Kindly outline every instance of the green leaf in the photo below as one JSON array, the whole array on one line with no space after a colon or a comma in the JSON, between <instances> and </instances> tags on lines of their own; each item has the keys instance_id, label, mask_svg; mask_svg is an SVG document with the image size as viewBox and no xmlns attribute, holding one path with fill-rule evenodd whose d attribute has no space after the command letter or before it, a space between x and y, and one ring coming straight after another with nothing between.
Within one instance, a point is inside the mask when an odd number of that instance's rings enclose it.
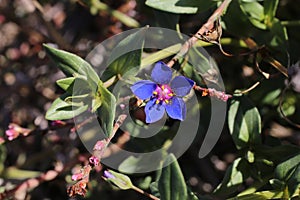
<instances>
[{"instance_id":1,"label":"green leaf","mask_svg":"<svg viewBox=\"0 0 300 200\"><path fill-rule=\"evenodd\" d=\"M225 175L221 183L216 189L214 192L214 194L219 195L229 195L235 192L236 192L237 188L243 183L245 179L249 177L249 165L248 165L246 160L241 158L237 158L233 163L226 171Z\"/></svg>"},{"instance_id":2,"label":"green leaf","mask_svg":"<svg viewBox=\"0 0 300 200\"><path fill-rule=\"evenodd\" d=\"M110 137L112 133L113 129L115 115L116 107L116 99L114 95L106 88L104 87L102 82L100 80L98 86L98 87L96 95L99 95L101 103L101 106L96 110L97 114L100 119L100 123L103 130L107 137Z\"/></svg>"},{"instance_id":3,"label":"green leaf","mask_svg":"<svg viewBox=\"0 0 300 200\"><path fill-rule=\"evenodd\" d=\"M274 105L272 106L277 105L278 105L279 101L279 100L278 96L279 97L281 93L281 89L276 89L269 92L267 91L264 91L265 95L266 94L261 101L263 104Z\"/></svg>"},{"instance_id":4,"label":"green leaf","mask_svg":"<svg viewBox=\"0 0 300 200\"><path fill-rule=\"evenodd\" d=\"M83 100L87 98L90 95L88 94L80 94L82 95L77 95L69 96L64 99L64 101L70 105L75 106L82 106L83 104Z\"/></svg>"},{"instance_id":5,"label":"green leaf","mask_svg":"<svg viewBox=\"0 0 300 200\"><path fill-rule=\"evenodd\" d=\"M249 194L228 199L229 200L260 200L277 199L282 199L283 193L284 192L276 191L260 191L262 192L258 192L251 194Z\"/></svg>"},{"instance_id":6,"label":"green leaf","mask_svg":"<svg viewBox=\"0 0 300 200\"><path fill-rule=\"evenodd\" d=\"M206 51L203 51L203 48L196 48L194 47L189 50L188 55L189 63L191 63L192 67L196 74L200 75L206 81L212 82L214 83L218 83L219 79L219 75L218 68L215 62L211 57ZM184 64L187 65L189 64Z\"/></svg>"},{"instance_id":7,"label":"green leaf","mask_svg":"<svg viewBox=\"0 0 300 200\"><path fill-rule=\"evenodd\" d=\"M270 183L275 190L282 191L284 189L285 185L285 183L284 182L277 179L273 179L269 180Z\"/></svg>"},{"instance_id":8,"label":"green leaf","mask_svg":"<svg viewBox=\"0 0 300 200\"><path fill-rule=\"evenodd\" d=\"M124 24L129 27L139 27L139 23L134 19L127 15L117 10L114 10L111 8L106 4L98 0L91 0L87 2L84 3L88 3L90 7L90 10L91 14L95 15L101 12L101 13L106 12L108 13L117 19Z\"/></svg>"},{"instance_id":9,"label":"green leaf","mask_svg":"<svg viewBox=\"0 0 300 200\"><path fill-rule=\"evenodd\" d=\"M247 159L249 163L254 163L255 157L255 156L254 152L253 152L249 150L248 150L246 155L246 159Z\"/></svg>"},{"instance_id":10,"label":"green leaf","mask_svg":"<svg viewBox=\"0 0 300 200\"><path fill-rule=\"evenodd\" d=\"M238 149L259 144L261 144L261 140L260 136L261 130L261 120L260 115L256 107L254 107L248 98L244 96L236 96L231 102L228 115L228 123L230 132L233 138L235 144Z\"/></svg>"},{"instance_id":11,"label":"green leaf","mask_svg":"<svg viewBox=\"0 0 300 200\"><path fill-rule=\"evenodd\" d=\"M58 98L52 103L51 107L47 110L46 117L47 120L59 120L70 119L82 113L88 109L88 105L81 105L78 107L66 102L65 99L71 96L67 93Z\"/></svg>"},{"instance_id":12,"label":"green leaf","mask_svg":"<svg viewBox=\"0 0 300 200\"><path fill-rule=\"evenodd\" d=\"M128 36L119 43L112 51L108 61L108 67L104 72L101 78L105 81L112 77L112 76L119 75L123 76L126 72L130 71L134 73L137 73L141 63L141 59L143 47L147 29L147 27L145 27L134 33ZM129 50L133 50L129 52L128 53Z\"/></svg>"},{"instance_id":13,"label":"green leaf","mask_svg":"<svg viewBox=\"0 0 300 200\"><path fill-rule=\"evenodd\" d=\"M279 0L264 0L263 4L264 8L264 13L265 17L264 21L267 26L268 27L272 27L273 21L275 17L276 11L278 6Z\"/></svg>"},{"instance_id":14,"label":"green leaf","mask_svg":"<svg viewBox=\"0 0 300 200\"><path fill-rule=\"evenodd\" d=\"M271 147L263 145L258 146L260 147L255 148L256 156L261 158L270 160L275 163L275 165L282 162L288 157L293 156L291 155L296 155L300 154L300 148L296 146L288 145L283 145Z\"/></svg>"},{"instance_id":15,"label":"green leaf","mask_svg":"<svg viewBox=\"0 0 300 200\"><path fill-rule=\"evenodd\" d=\"M188 195L187 199L190 200L199 200L199 199L193 192L188 190ZM204 200L204 198L201 198L201 200Z\"/></svg>"},{"instance_id":16,"label":"green leaf","mask_svg":"<svg viewBox=\"0 0 300 200\"><path fill-rule=\"evenodd\" d=\"M16 179L21 180L31 178L33 178L38 176L42 173L38 171L23 170L15 167L9 167L3 170L2 177L8 179Z\"/></svg>"},{"instance_id":17,"label":"green leaf","mask_svg":"<svg viewBox=\"0 0 300 200\"><path fill-rule=\"evenodd\" d=\"M165 58L175 54L179 51L182 46L182 44L178 43L179 44L175 44L164 49L158 51L146 57L141 60L141 66L145 66L150 65Z\"/></svg>"},{"instance_id":18,"label":"green leaf","mask_svg":"<svg viewBox=\"0 0 300 200\"><path fill-rule=\"evenodd\" d=\"M295 171L295 169L299 166L300 162L300 154L298 154L287 160L278 165L275 170L275 177L279 179L280 180L287 181L290 177Z\"/></svg>"},{"instance_id":19,"label":"green leaf","mask_svg":"<svg viewBox=\"0 0 300 200\"><path fill-rule=\"evenodd\" d=\"M246 37L253 36L253 34L256 30L254 26L250 21L249 18L243 10L242 10L240 1L231 1L229 8L228 6L226 13L222 18L223 25L222 23L222 25L226 31L240 38L242 37ZM243 27L242 29L240 28Z\"/></svg>"},{"instance_id":20,"label":"green leaf","mask_svg":"<svg viewBox=\"0 0 300 200\"><path fill-rule=\"evenodd\" d=\"M102 104L101 95L96 95L92 101L92 112L96 112L96 111Z\"/></svg>"},{"instance_id":21,"label":"green leaf","mask_svg":"<svg viewBox=\"0 0 300 200\"><path fill-rule=\"evenodd\" d=\"M67 91L73 83L75 81L75 77L66 77L68 78L61 79L56 81L57 85L61 87L63 90Z\"/></svg>"},{"instance_id":22,"label":"green leaf","mask_svg":"<svg viewBox=\"0 0 300 200\"><path fill-rule=\"evenodd\" d=\"M288 36L286 27L281 24L280 20L279 20L275 18L273 21L272 27L270 29L271 35L272 33L271 41L269 42L271 46L276 47L282 51L286 52L285 51L285 50L287 47Z\"/></svg>"},{"instance_id":23,"label":"green leaf","mask_svg":"<svg viewBox=\"0 0 300 200\"><path fill-rule=\"evenodd\" d=\"M107 178L105 179L113 183L121 189L123 190L132 189L134 187L129 177L123 174L115 172L116 171L110 170L106 170L114 176L113 178Z\"/></svg>"},{"instance_id":24,"label":"green leaf","mask_svg":"<svg viewBox=\"0 0 300 200\"><path fill-rule=\"evenodd\" d=\"M247 188L237 195L239 196L243 196L248 194L252 194L267 184L268 184L270 177L274 175L273 174L268 176L255 180L254 181L250 186L250 187Z\"/></svg>"},{"instance_id":25,"label":"green leaf","mask_svg":"<svg viewBox=\"0 0 300 200\"><path fill-rule=\"evenodd\" d=\"M291 196L294 194L299 187L300 185L300 154L299 154L295 156L294 156L278 165L275 170L275 178L280 180L286 183L287 184L290 195Z\"/></svg>"},{"instance_id":26,"label":"green leaf","mask_svg":"<svg viewBox=\"0 0 300 200\"><path fill-rule=\"evenodd\" d=\"M95 91L97 84L100 80L97 74L90 64L83 59L76 55L65 51L56 49L45 44L43 44L43 45L48 56L58 65L59 69L63 71L66 76L69 77L81 75L87 80L92 90Z\"/></svg>"},{"instance_id":27,"label":"green leaf","mask_svg":"<svg viewBox=\"0 0 300 200\"><path fill-rule=\"evenodd\" d=\"M299 197L300 193L299 195L300 185L300 166L298 163L298 165L295 169L293 173L288 181L288 189L290 196L298 195Z\"/></svg>"},{"instance_id":28,"label":"green leaf","mask_svg":"<svg viewBox=\"0 0 300 200\"><path fill-rule=\"evenodd\" d=\"M158 181L158 187L160 194L160 199L163 200L180 200L187 199L187 189L184 178L179 165L177 161L175 156L173 154L169 154L165 161L165 163L171 163L171 164L164 168L162 170L160 177Z\"/></svg>"},{"instance_id":29,"label":"green leaf","mask_svg":"<svg viewBox=\"0 0 300 200\"><path fill-rule=\"evenodd\" d=\"M87 80L79 76L77 77L69 77L62 79L60 79L56 81L57 85L61 87L64 90L70 92L68 93L73 93L78 94L82 92L83 91L89 91L91 90L88 84Z\"/></svg>"},{"instance_id":30,"label":"green leaf","mask_svg":"<svg viewBox=\"0 0 300 200\"><path fill-rule=\"evenodd\" d=\"M132 173L138 172L142 172L150 168L156 168L160 166L160 163L162 159L162 154L160 153L154 153L156 154L152 154L149 156L145 156L135 157L131 156L124 160L119 166L118 170L122 172L131 174Z\"/></svg>"},{"instance_id":31,"label":"green leaf","mask_svg":"<svg viewBox=\"0 0 300 200\"><path fill-rule=\"evenodd\" d=\"M194 14L198 12L201 12L210 8L216 5L219 0L213 1L202 0L197 1L193 0L163 0L165 1L157 0L146 0L146 5L156 9L168 12L180 14Z\"/></svg>"},{"instance_id":32,"label":"green leaf","mask_svg":"<svg viewBox=\"0 0 300 200\"><path fill-rule=\"evenodd\" d=\"M152 194L157 197L160 198L160 194L158 188L158 182L152 182L150 185L150 189Z\"/></svg>"},{"instance_id":33,"label":"green leaf","mask_svg":"<svg viewBox=\"0 0 300 200\"><path fill-rule=\"evenodd\" d=\"M264 22L264 10L263 6L259 3L255 1L250 2L240 1L240 5L241 9L245 14L253 25L258 28L261 29L265 30L266 28L266 26Z\"/></svg>"}]
</instances>

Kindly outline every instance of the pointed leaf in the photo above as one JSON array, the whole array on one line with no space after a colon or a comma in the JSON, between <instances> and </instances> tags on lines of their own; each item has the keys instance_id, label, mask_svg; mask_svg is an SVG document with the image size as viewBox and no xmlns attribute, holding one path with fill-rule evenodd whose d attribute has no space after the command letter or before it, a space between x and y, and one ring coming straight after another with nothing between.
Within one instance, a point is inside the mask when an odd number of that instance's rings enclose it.
<instances>
[{"instance_id":1,"label":"pointed leaf","mask_svg":"<svg viewBox=\"0 0 300 200\"><path fill-rule=\"evenodd\" d=\"M227 199L230 200L260 200L277 199L282 199L283 193L284 192L278 191L260 191L262 192L258 192L251 194L250 194L239 196L233 198Z\"/></svg>"},{"instance_id":2,"label":"pointed leaf","mask_svg":"<svg viewBox=\"0 0 300 200\"><path fill-rule=\"evenodd\" d=\"M146 3L146 5L156 9L168 12L182 14L192 14L206 10L216 5L217 1L204 1L184 0L163 0L165 1L157 0L147 0Z\"/></svg>"},{"instance_id":3,"label":"pointed leaf","mask_svg":"<svg viewBox=\"0 0 300 200\"><path fill-rule=\"evenodd\" d=\"M294 156L278 165L275 170L275 178L276 178L286 183L287 184L290 195L294 194L298 188L300 184L300 154L299 154L295 156Z\"/></svg>"},{"instance_id":4,"label":"pointed leaf","mask_svg":"<svg viewBox=\"0 0 300 200\"><path fill-rule=\"evenodd\" d=\"M155 153L150 155L151 156L141 156L137 157L131 156L124 160L119 166L118 170L122 172L131 174L136 173L143 172L150 168L154 169L160 166L160 163L162 159L162 155L160 151L159 153Z\"/></svg>"},{"instance_id":5,"label":"pointed leaf","mask_svg":"<svg viewBox=\"0 0 300 200\"><path fill-rule=\"evenodd\" d=\"M128 36L119 43L112 51L108 61L108 67L104 72L102 76L102 80L107 80L113 76L118 75L123 75L127 72L131 70L132 73L137 73L139 66L140 68L141 61L142 51L146 34L147 28L143 28L138 31Z\"/></svg>"},{"instance_id":6,"label":"pointed leaf","mask_svg":"<svg viewBox=\"0 0 300 200\"><path fill-rule=\"evenodd\" d=\"M217 195L229 195L237 191L238 186L240 186L249 175L248 172L249 171L246 159L238 158L233 163L226 171L225 175L221 183L216 189L214 192Z\"/></svg>"},{"instance_id":7,"label":"pointed leaf","mask_svg":"<svg viewBox=\"0 0 300 200\"><path fill-rule=\"evenodd\" d=\"M23 179L33 178L38 176L42 173L38 171L34 171L19 169L15 167L7 167L3 172L1 175L3 178L10 179L25 180Z\"/></svg>"},{"instance_id":8,"label":"pointed leaf","mask_svg":"<svg viewBox=\"0 0 300 200\"><path fill-rule=\"evenodd\" d=\"M240 1L240 5L241 9L245 14L253 25L258 28L261 29L265 30L266 28L266 26L264 22L264 10L263 6L259 3L255 1L248 2L244 1Z\"/></svg>"},{"instance_id":9,"label":"pointed leaf","mask_svg":"<svg viewBox=\"0 0 300 200\"><path fill-rule=\"evenodd\" d=\"M68 78L61 79L56 81L57 85L61 87L64 90L70 92L68 93L73 93L78 94L83 92L81 91L88 91L92 90L90 89L87 81L81 77L66 77Z\"/></svg>"},{"instance_id":10,"label":"pointed leaf","mask_svg":"<svg viewBox=\"0 0 300 200\"><path fill-rule=\"evenodd\" d=\"M73 83L75 79L75 77L66 77L68 78L61 79L56 81L57 85L61 87L62 89L66 91L67 90L68 90Z\"/></svg>"},{"instance_id":11,"label":"pointed leaf","mask_svg":"<svg viewBox=\"0 0 300 200\"><path fill-rule=\"evenodd\" d=\"M101 101L101 105L97 110L97 114L100 119L101 126L103 130L107 137L110 137L112 133L113 129L114 120L115 116L116 106L116 99L114 95L106 88L104 87L102 82L99 82L98 87L98 89L96 95L98 95L100 98L101 99L97 101ZM95 97L96 99L99 97Z\"/></svg>"},{"instance_id":12,"label":"pointed leaf","mask_svg":"<svg viewBox=\"0 0 300 200\"><path fill-rule=\"evenodd\" d=\"M97 74L90 64L83 59L76 55L65 51L56 49L45 44L43 45L48 56L58 65L59 69L63 71L66 76L69 77L78 75L82 75L88 82L92 90L95 91L99 78Z\"/></svg>"},{"instance_id":13,"label":"pointed leaf","mask_svg":"<svg viewBox=\"0 0 300 200\"><path fill-rule=\"evenodd\" d=\"M261 140L260 136L261 130L261 120L260 115L256 107L254 107L247 97L243 96L236 96L231 102L228 115L228 121L229 129L234 141L237 148L240 149L252 145L261 144Z\"/></svg>"},{"instance_id":14,"label":"pointed leaf","mask_svg":"<svg viewBox=\"0 0 300 200\"><path fill-rule=\"evenodd\" d=\"M162 172L160 177L158 181L158 187L160 194L160 199L163 200L178 200L187 199L187 189L184 178L179 165L177 161L175 155L171 154L166 158L165 162L168 163L172 163L166 167L162 169Z\"/></svg>"},{"instance_id":15,"label":"pointed leaf","mask_svg":"<svg viewBox=\"0 0 300 200\"><path fill-rule=\"evenodd\" d=\"M68 93L65 94L58 98L52 103L51 107L47 110L46 117L47 120L59 120L70 119L82 113L88 109L88 105L82 105L78 107L64 101L64 100L71 95L67 94Z\"/></svg>"},{"instance_id":16,"label":"pointed leaf","mask_svg":"<svg viewBox=\"0 0 300 200\"><path fill-rule=\"evenodd\" d=\"M265 22L265 24L268 26L266 27L271 27L274 19L275 17L276 11L278 6L279 0L264 0L263 4L264 8Z\"/></svg>"}]
</instances>

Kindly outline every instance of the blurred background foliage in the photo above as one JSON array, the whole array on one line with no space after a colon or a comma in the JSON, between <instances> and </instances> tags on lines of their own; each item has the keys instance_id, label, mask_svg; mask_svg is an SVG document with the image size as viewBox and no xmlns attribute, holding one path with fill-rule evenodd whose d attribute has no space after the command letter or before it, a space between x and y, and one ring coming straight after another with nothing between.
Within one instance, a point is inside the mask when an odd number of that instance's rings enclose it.
<instances>
[{"instance_id":1,"label":"blurred background foliage","mask_svg":"<svg viewBox=\"0 0 300 200\"><path fill-rule=\"evenodd\" d=\"M136 27L157 26L173 29L179 28L182 33L189 35L194 34L206 21L222 1L190 0L151 0L143 1L135 0L101 1L95 0L69 1L0 0L0 105L0 134L4 136L9 123L12 122L28 128L35 128L34 132L27 137L21 137L0 146L0 193L42 173L55 168L60 162L66 165L63 171L53 179L42 183L26 195L26 199L67 199L66 187L71 181L70 173L86 161L89 154L76 135L69 132L71 126L49 131L50 123L44 117L51 104L64 91L54 83L64 76L48 58L43 48L42 43L54 43L60 48L84 57L98 44L111 36ZM257 47L264 46L263 50L257 54L229 57L222 54L217 45L200 42L195 47L203 46L216 61L223 79L227 93L232 93L249 88L259 80L259 85L244 96L237 96L229 102L228 125L226 124L218 142L209 155L202 159L198 159L198 152L211 117L204 114L210 112L208 100L201 97L201 119L199 133L193 144L178 161L186 184L199 198L220 199L233 197L239 194L254 199L282 198L299 194L299 147L300 142L299 129L289 123L280 115L279 104L283 97L282 110L290 120L300 123L299 91L292 89L300 85L300 80L295 79L295 84L282 95L289 79L273 66L274 60L291 70L291 66L299 60L300 36L300 27L299 0L233 0L221 19L223 34L220 41L224 51L237 55L242 52L248 52L252 47L247 42L249 38L256 43ZM94 173L89 184L89 190L86 199L148 199L132 191L121 191L103 181ZM155 178L155 173L132 176L134 184L148 191L151 183ZM240 141L240 132L236 132L235 123L242 124L243 120L251 127L243 136L251 138L245 144ZM271 75L267 80L258 70L255 62L259 63L259 69ZM163 170L179 170L175 164ZM156 186L151 184L151 192L157 192ZM127 134L119 133L119 138L126 138ZM186 74L190 74L188 67L183 70ZM239 118L237 113L243 113L244 118Z\"/></svg>"}]
</instances>

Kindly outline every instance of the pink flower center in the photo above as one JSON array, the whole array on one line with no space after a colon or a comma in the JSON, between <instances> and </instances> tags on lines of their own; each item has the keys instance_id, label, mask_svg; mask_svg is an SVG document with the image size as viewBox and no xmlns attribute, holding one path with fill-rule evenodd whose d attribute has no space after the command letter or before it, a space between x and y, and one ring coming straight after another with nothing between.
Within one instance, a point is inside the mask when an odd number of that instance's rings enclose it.
<instances>
[{"instance_id":1,"label":"pink flower center","mask_svg":"<svg viewBox=\"0 0 300 200\"><path fill-rule=\"evenodd\" d=\"M170 103L170 101L169 101L174 95L173 91L172 90L169 85L165 84L161 85L157 85L157 86L154 92L153 91L153 95L157 98L156 103L157 104L161 102Z\"/></svg>"}]
</instances>

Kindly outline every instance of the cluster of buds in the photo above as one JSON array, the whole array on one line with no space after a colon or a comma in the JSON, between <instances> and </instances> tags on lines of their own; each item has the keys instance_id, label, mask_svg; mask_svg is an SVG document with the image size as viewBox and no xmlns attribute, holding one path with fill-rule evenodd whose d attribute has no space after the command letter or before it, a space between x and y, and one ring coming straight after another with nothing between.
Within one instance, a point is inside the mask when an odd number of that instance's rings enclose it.
<instances>
[{"instance_id":1,"label":"cluster of buds","mask_svg":"<svg viewBox=\"0 0 300 200\"><path fill-rule=\"evenodd\" d=\"M93 151L93 155L89 158L89 164L85 165L81 170L80 172L72 175L72 180L74 181L78 181L78 182L68 188L68 193L70 197L77 195L85 196L86 192L87 192L86 187L89 180L89 174L93 167L101 167L101 165L100 161L103 154L105 150L107 142L108 141L104 139L99 141L94 145Z\"/></svg>"},{"instance_id":2,"label":"cluster of buds","mask_svg":"<svg viewBox=\"0 0 300 200\"><path fill-rule=\"evenodd\" d=\"M86 192L87 192L86 187L89 181L89 175L92 168L90 165L87 165L83 167L79 173L73 175L72 178L73 181L78 181L78 182L68 188L68 193L70 197L72 197L76 195L80 195L85 196Z\"/></svg>"}]
</instances>

